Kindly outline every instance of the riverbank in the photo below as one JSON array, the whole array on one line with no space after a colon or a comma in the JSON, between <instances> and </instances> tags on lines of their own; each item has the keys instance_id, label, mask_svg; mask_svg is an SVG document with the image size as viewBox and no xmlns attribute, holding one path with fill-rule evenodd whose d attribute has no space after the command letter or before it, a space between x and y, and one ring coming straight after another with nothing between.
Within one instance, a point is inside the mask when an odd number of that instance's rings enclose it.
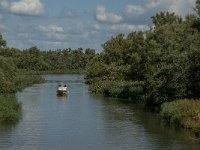
<instances>
[{"instance_id":1,"label":"riverbank","mask_svg":"<svg viewBox=\"0 0 200 150\"><path fill-rule=\"evenodd\" d=\"M200 100L193 100L186 99L182 100L179 100L171 102L167 102L161 105L161 109L160 114L162 118L163 119L168 123L171 125L176 125L174 126L180 127L184 129L187 129L193 132L195 136L195 137L200 139Z\"/></svg>"},{"instance_id":2,"label":"riverbank","mask_svg":"<svg viewBox=\"0 0 200 150\"><path fill-rule=\"evenodd\" d=\"M3 123L14 123L18 121L20 119L21 115L21 103L18 102L15 96L15 94L2 94L4 95L0 95L0 124Z\"/></svg>"},{"instance_id":3,"label":"riverbank","mask_svg":"<svg viewBox=\"0 0 200 150\"><path fill-rule=\"evenodd\" d=\"M36 149L49 150L58 149L62 150L69 149L78 149L85 150L89 149L100 150L119 150L128 149L158 150L167 149L173 150L192 149L198 149L200 145L196 142L191 141L187 136L187 133L170 128L161 122L156 114L149 112L140 105L129 103L124 103L112 98L107 98L95 95L88 91L88 85L84 84L84 76L75 74L57 75L48 74L50 75L43 75L47 82L30 87L17 94L17 98L22 102L22 117L15 127L15 125L4 125L0 126L0 131L1 135L0 142L0 149ZM70 92L68 96L61 97L57 96L55 90L59 81L63 81L67 83L70 89Z\"/></svg>"},{"instance_id":4,"label":"riverbank","mask_svg":"<svg viewBox=\"0 0 200 150\"><path fill-rule=\"evenodd\" d=\"M19 103L15 95L16 92L21 90L33 84L36 84L45 82L45 78L44 80L41 76L25 75L18 75L13 82L12 85L16 85L14 86L6 86L8 87L2 86L2 88L6 89L7 93L6 92L0 94L0 124L7 123L13 123L19 121L19 120L21 117L21 103Z\"/></svg>"}]
</instances>

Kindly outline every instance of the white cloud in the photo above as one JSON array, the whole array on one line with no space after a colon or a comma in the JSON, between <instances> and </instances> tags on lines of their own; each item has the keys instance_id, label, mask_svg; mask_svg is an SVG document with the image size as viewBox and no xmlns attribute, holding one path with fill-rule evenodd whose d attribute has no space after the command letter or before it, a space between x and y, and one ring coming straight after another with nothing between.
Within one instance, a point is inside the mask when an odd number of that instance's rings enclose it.
<instances>
[{"instance_id":1,"label":"white cloud","mask_svg":"<svg viewBox=\"0 0 200 150\"><path fill-rule=\"evenodd\" d=\"M122 24L115 24L110 27L111 30L119 32L119 31L124 32L124 31L128 32L139 31L144 31L149 30L149 27L146 25L137 25L124 23Z\"/></svg>"},{"instance_id":2,"label":"white cloud","mask_svg":"<svg viewBox=\"0 0 200 150\"><path fill-rule=\"evenodd\" d=\"M64 29L61 27L57 25L53 24L50 24L46 26L40 25L37 27L37 30L42 32L45 33L45 34L48 39L61 40L67 39L66 38L66 34L64 34Z\"/></svg>"},{"instance_id":3,"label":"white cloud","mask_svg":"<svg viewBox=\"0 0 200 150\"><path fill-rule=\"evenodd\" d=\"M193 8L195 5L196 0L166 0L168 1L164 0L147 0L147 3L143 6L148 10L153 10L155 9L159 11L157 12L164 11L173 12L177 15L183 16L184 17L186 15L194 12L193 9Z\"/></svg>"},{"instance_id":4,"label":"white cloud","mask_svg":"<svg viewBox=\"0 0 200 150\"><path fill-rule=\"evenodd\" d=\"M1 30L5 29L5 26L0 24L0 28Z\"/></svg>"},{"instance_id":5,"label":"white cloud","mask_svg":"<svg viewBox=\"0 0 200 150\"><path fill-rule=\"evenodd\" d=\"M100 26L97 24L95 24L94 27L95 30L100 30Z\"/></svg>"},{"instance_id":6,"label":"white cloud","mask_svg":"<svg viewBox=\"0 0 200 150\"><path fill-rule=\"evenodd\" d=\"M8 9L9 7L9 2L8 4L7 0L1 0L0 2L0 6L4 9Z\"/></svg>"},{"instance_id":7,"label":"white cloud","mask_svg":"<svg viewBox=\"0 0 200 150\"><path fill-rule=\"evenodd\" d=\"M87 39L90 35L90 33L89 32L85 32L81 34L81 37Z\"/></svg>"},{"instance_id":8,"label":"white cloud","mask_svg":"<svg viewBox=\"0 0 200 150\"><path fill-rule=\"evenodd\" d=\"M116 5L115 10L118 6L118 12L107 9L113 6L103 5L98 5L96 8L96 14L92 14L90 10L85 11L76 7L68 9L69 5L64 6L64 2L62 5L62 10L58 10L53 7L55 6L46 5L51 12L47 15L41 18L31 17L31 21L28 16L39 16L44 14L44 3L48 3L48 0L44 1L40 0L0 0L0 32L6 35L6 39L9 46L20 48L26 48L35 45L45 49L61 48L72 47L70 48L82 47L84 48L89 47L99 49L100 45L101 44L106 41L112 36L120 33L127 34L134 31L147 31L152 24L150 17L161 11L165 11L174 12L178 15L184 16L190 12L194 12L193 10L196 0L142 0L136 5L135 5L129 1L130 3L125 2L123 6ZM28 19L25 19L10 15L13 13L16 15L22 15ZM55 17L58 11L62 11L62 17ZM20 23L24 25L21 28L19 25ZM57 7L59 2L55 1ZM66 17L72 18L74 19L66 19ZM93 15L93 21L91 19Z\"/></svg>"},{"instance_id":9,"label":"white cloud","mask_svg":"<svg viewBox=\"0 0 200 150\"><path fill-rule=\"evenodd\" d=\"M143 7L138 5L127 5L126 8L127 13L131 15L136 15L137 16L143 14L145 11Z\"/></svg>"},{"instance_id":10,"label":"white cloud","mask_svg":"<svg viewBox=\"0 0 200 150\"><path fill-rule=\"evenodd\" d=\"M164 11L173 12L177 15L182 16L184 17L185 15L193 13L193 8L195 5L196 0L145 0L143 4L137 5L132 5L130 4L126 6L125 13L126 16L128 16L130 17L128 18L141 16L152 17L148 15L155 15L155 13L159 13L160 11Z\"/></svg>"},{"instance_id":11,"label":"white cloud","mask_svg":"<svg viewBox=\"0 0 200 150\"><path fill-rule=\"evenodd\" d=\"M66 13L67 17L71 17L70 18L77 16L76 15L75 11L71 10L68 10Z\"/></svg>"},{"instance_id":12,"label":"white cloud","mask_svg":"<svg viewBox=\"0 0 200 150\"><path fill-rule=\"evenodd\" d=\"M174 12L179 15L184 16L193 12L193 9L192 9L195 5L196 0L184 0L184 3L183 0L175 0L177 1L172 1L170 5L169 4L169 8L168 11L173 12Z\"/></svg>"},{"instance_id":13,"label":"white cloud","mask_svg":"<svg viewBox=\"0 0 200 150\"><path fill-rule=\"evenodd\" d=\"M107 13L104 6L100 5L97 6L96 15L96 19L99 21L103 22L116 23L120 22L122 19L122 17L121 16L114 13Z\"/></svg>"},{"instance_id":14,"label":"white cloud","mask_svg":"<svg viewBox=\"0 0 200 150\"><path fill-rule=\"evenodd\" d=\"M23 15L34 16L39 16L43 14L44 12L44 7L42 2L40 1L42 0L20 0L16 2L10 2L10 3L6 0L2 0L0 1L0 5L3 9L7 9L6 10L11 12L15 14Z\"/></svg>"},{"instance_id":15,"label":"white cloud","mask_svg":"<svg viewBox=\"0 0 200 150\"><path fill-rule=\"evenodd\" d=\"M18 33L17 36L22 39L26 39L30 38L30 34L29 33L25 33L21 32L23 33Z\"/></svg>"},{"instance_id":16,"label":"white cloud","mask_svg":"<svg viewBox=\"0 0 200 150\"><path fill-rule=\"evenodd\" d=\"M77 30L83 30L84 29L84 25L83 22L77 22L76 26Z\"/></svg>"},{"instance_id":17,"label":"white cloud","mask_svg":"<svg viewBox=\"0 0 200 150\"><path fill-rule=\"evenodd\" d=\"M50 39L52 39L61 40L61 41L65 39L66 39L67 36L65 34L53 33L47 33L47 37Z\"/></svg>"},{"instance_id":18,"label":"white cloud","mask_svg":"<svg viewBox=\"0 0 200 150\"><path fill-rule=\"evenodd\" d=\"M160 7L158 6L162 4L162 0L147 0L147 4L146 2L145 7L148 9L152 9L158 7Z\"/></svg>"},{"instance_id":19,"label":"white cloud","mask_svg":"<svg viewBox=\"0 0 200 150\"><path fill-rule=\"evenodd\" d=\"M42 32L56 33L60 33L64 32L64 29L61 27L54 24L50 24L46 26L39 25L41 26L38 26L38 30Z\"/></svg>"}]
</instances>

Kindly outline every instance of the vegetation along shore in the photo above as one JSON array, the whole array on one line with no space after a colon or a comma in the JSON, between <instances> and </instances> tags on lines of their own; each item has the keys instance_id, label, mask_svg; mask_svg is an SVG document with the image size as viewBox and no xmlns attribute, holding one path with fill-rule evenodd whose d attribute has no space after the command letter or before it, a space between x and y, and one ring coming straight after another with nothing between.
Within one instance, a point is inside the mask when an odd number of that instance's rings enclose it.
<instances>
[{"instance_id":1,"label":"vegetation along shore","mask_svg":"<svg viewBox=\"0 0 200 150\"><path fill-rule=\"evenodd\" d=\"M154 27L148 31L144 32L135 32L131 33L126 36L122 34L113 37L102 45L104 51L95 57L87 66L86 74L91 91L112 97L128 99L130 101L143 103L144 105L153 107L158 110L162 118L171 124L174 124L179 127L190 129L198 137L200 137L200 85L200 0L197 0L195 8L196 15L189 15L184 18L176 15L175 13L161 12L152 17Z\"/></svg>"},{"instance_id":2,"label":"vegetation along shore","mask_svg":"<svg viewBox=\"0 0 200 150\"><path fill-rule=\"evenodd\" d=\"M152 17L154 27L147 31L132 32L127 35L119 34L102 44L103 51L100 53L95 53L95 50L89 48L85 50L79 48L74 50L70 49L42 51L35 47L23 50L12 48L8 48L4 39L0 35L0 94L13 93L25 87L34 83L39 83L44 81L41 77L30 74L47 73L84 73L91 91L97 93L110 97L114 97L144 104L146 106L150 106L157 109L161 117L169 123L174 124L179 127L191 130L196 137L200 138L200 47L200 0L197 0L195 8L196 15L189 15L184 18L176 15L175 13L161 12ZM16 99L9 101L10 97L0 96L0 121L17 120L11 118L19 118L20 103L16 103ZM9 104L13 102L13 106Z\"/></svg>"}]
</instances>

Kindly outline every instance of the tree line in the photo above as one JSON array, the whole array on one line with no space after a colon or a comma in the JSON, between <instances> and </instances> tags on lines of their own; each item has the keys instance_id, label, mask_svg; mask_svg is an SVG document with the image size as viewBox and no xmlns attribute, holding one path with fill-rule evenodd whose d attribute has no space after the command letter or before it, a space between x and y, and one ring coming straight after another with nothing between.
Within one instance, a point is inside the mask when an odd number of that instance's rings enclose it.
<instances>
[{"instance_id":1,"label":"tree line","mask_svg":"<svg viewBox=\"0 0 200 150\"><path fill-rule=\"evenodd\" d=\"M22 50L21 50L14 48L10 48L6 47L4 48L0 48L0 56L6 57L8 58L12 58L14 63L18 69L32 70L39 71L43 71L64 70L84 70L87 63L89 61L95 56L95 51L96 50L87 48L89 49L84 50L80 48L73 50L69 48L70 49L62 49L56 50L42 51L35 46L28 49Z\"/></svg>"},{"instance_id":2,"label":"tree line","mask_svg":"<svg viewBox=\"0 0 200 150\"><path fill-rule=\"evenodd\" d=\"M22 50L7 47L6 42L0 34L0 80L1 86L0 91L6 92L8 87L13 84L12 81L17 79L18 69L27 71L31 70L49 72L47 71L64 70L84 70L86 73L87 80L90 85L90 90L108 96L129 99L133 101L140 101L150 105L159 105L164 102L186 98L200 98L200 49L200 0L197 0L195 8L196 15L189 15L184 18L176 15L175 13L161 12L152 17L152 20L154 27L147 31L143 32L142 31L129 33L127 36L120 34L110 39L102 45L103 49L102 53L96 54L94 49L89 48L85 50L81 48L73 50L69 48L56 50L42 51L36 47L32 47L28 49Z\"/></svg>"},{"instance_id":3,"label":"tree line","mask_svg":"<svg viewBox=\"0 0 200 150\"><path fill-rule=\"evenodd\" d=\"M14 48L8 48L6 42L3 38L1 34L0 35L0 82L1 86L0 89L0 93L10 93L14 92L18 89L19 89L17 85L21 86L20 79L21 81L22 74L26 74L30 72L30 71L57 72L62 72L74 70L78 72L83 72L85 68L87 63L95 56L95 51L96 50L87 48L89 49L84 50L80 48L73 50L69 48L70 49L56 50L42 51L36 47L32 47L28 49L22 50ZM31 77L30 82L35 81ZM26 75L25 79L27 79L31 76L27 77ZM24 78L22 82L25 82Z\"/></svg>"},{"instance_id":4,"label":"tree line","mask_svg":"<svg viewBox=\"0 0 200 150\"><path fill-rule=\"evenodd\" d=\"M90 88L94 92L104 94L105 96L109 96L128 99L132 101L136 101L143 102L148 105L158 106L165 102L181 99L190 98L200 98L200 0L196 0L195 15L189 15L184 18L176 15L175 13L163 12L158 13L151 18L154 25L154 27L147 31L143 32L142 31L129 33L127 36L120 34L110 39L102 45L104 50L93 59L87 66L86 74Z\"/></svg>"},{"instance_id":5,"label":"tree line","mask_svg":"<svg viewBox=\"0 0 200 150\"><path fill-rule=\"evenodd\" d=\"M40 76L33 75L39 73L52 73L79 72L83 72L85 68L87 63L95 56L95 50L89 48L85 50L79 48L74 50L70 49L42 51L35 46L28 49L20 50L21 49L11 48L7 47L7 42L4 40L2 35L0 33L0 94L0 123L5 122L15 122L19 120L21 116L20 114L21 108L21 104L17 100L15 93L21 90L26 87L36 83L41 83L45 80Z\"/></svg>"},{"instance_id":6,"label":"tree line","mask_svg":"<svg viewBox=\"0 0 200 150\"><path fill-rule=\"evenodd\" d=\"M161 106L161 116L168 121L185 128L194 129L196 135L200 138L200 130L199 126L200 120L199 116L200 82L200 0L197 0L194 10L196 14L183 17L177 16L175 13L163 12L158 13L151 18L154 25L150 30L144 32L142 31L129 33L127 36L119 34L111 38L102 45L103 49L101 53L96 54L94 49L89 48L85 50L81 48L73 50L69 48L68 49L43 51L36 47L32 47L28 49L22 50L7 47L6 42L0 33L0 93L13 93L22 88L28 85L35 83L43 82L43 79L35 76L24 76L21 71L29 72L30 70L47 72L74 70L84 71L91 91L107 96L126 99L143 103L147 105L156 106ZM11 106L8 100L4 101L0 100L0 106L5 106L0 109L1 116L0 120L14 120L7 114L7 106ZM18 113L19 105L14 99L13 103L13 107ZM18 116L14 112L11 116ZM0 98L0 99L11 99L10 98ZM5 112L1 112L2 110L6 110Z\"/></svg>"}]
</instances>

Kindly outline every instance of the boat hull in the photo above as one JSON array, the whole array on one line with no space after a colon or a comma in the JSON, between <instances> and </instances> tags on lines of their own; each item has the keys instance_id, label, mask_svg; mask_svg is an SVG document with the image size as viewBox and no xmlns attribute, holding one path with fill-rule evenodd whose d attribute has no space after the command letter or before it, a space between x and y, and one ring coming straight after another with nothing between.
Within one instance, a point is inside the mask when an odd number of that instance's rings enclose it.
<instances>
[{"instance_id":1,"label":"boat hull","mask_svg":"<svg viewBox=\"0 0 200 150\"><path fill-rule=\"evenodd\" d=\"M57 90L57 95L67 95L68 93L68 89L66 85L67 84L62 83L58 85Z\"/></svg>"},{"instance_id":2,"label":"boat hull","mask_svg":"<svg viewBox=\"0 0 200 150\"><path fill-rule=\"evenodd\" d=\"M68 93L68 91L57 90L57 95L67 95Z\"/></svg>"}]
</instances>

